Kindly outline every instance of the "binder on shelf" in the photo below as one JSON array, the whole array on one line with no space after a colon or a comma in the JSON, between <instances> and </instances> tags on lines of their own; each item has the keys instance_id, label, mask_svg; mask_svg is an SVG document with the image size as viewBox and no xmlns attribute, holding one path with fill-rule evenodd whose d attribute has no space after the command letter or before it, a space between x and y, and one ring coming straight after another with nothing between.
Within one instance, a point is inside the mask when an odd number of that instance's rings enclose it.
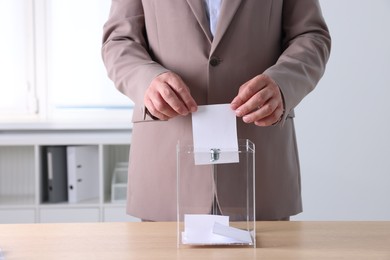
<instances>
[{"instance_id":1,"label":"binder on shelf","mask_svg":"<svg viewBox=\"0 0 390 260\"><path fill-rule=\"evenodd\" d=\"M76 203L85 200L91 199L98 198L99 192L99 185L98 162L98 146L67 146L67 163L68 185L69 203Z\"/></svg>"},{"instance_id":2,"label":"binder on shelf","mask_svg":"<svg viewBox=\"0 0 390 260\"><path fill-rule=\"evenodd\" d=\"M48 192L48 201L52 203L63 202L68 200L67 183L67 165L66 146L48 146L46 149L47 162Z\"/></svg>"}]
</instances>

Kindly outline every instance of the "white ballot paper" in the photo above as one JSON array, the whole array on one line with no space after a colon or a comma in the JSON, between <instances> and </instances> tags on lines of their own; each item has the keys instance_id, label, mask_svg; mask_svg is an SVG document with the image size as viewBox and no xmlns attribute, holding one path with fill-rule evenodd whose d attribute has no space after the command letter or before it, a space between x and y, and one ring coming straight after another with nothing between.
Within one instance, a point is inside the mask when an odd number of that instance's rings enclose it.
<instances>
[{"instance_id":1,"label":"white ballot paper","mask_svg":"<svg viewBox=\"0 0 390 260\"><path fill-rule=\"evenodd\" d=\"M233 110L231 109L230 104L219 104L217 105L210 105L198 106L198 111L192 114L192 123L194 147L195 161L196 165L210 164L233 163L239 162L237 133L236 116Z\"/></svg>"},{"instance_id":2,"label":"white ballot paper","mask_svg":"<svg viewBox=\"0 0 390 260\"><path fill-rule=\"evenodd\" d=\"M188 214L184 216L184 232L182 232L182 244L203 245L212 245L235 244L248 244L252 243L252 239L250 234L248 231L235 228L229 226L229 217L227 216L200 214Z\"/></svg>"}]
</instances>

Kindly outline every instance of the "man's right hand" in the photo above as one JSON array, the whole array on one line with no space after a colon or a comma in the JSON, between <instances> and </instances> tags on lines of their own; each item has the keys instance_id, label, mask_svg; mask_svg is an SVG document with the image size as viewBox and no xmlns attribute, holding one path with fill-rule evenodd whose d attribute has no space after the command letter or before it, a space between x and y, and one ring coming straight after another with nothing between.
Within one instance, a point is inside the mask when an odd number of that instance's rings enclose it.
<instances>
[{"instance_id":1,"label":"man's right hand","mask_svg":"<svg viewBox=\"0 0 390 260\"><path fill-rule=\"evenodd\" d=\"M178 75L172 72L166 72L154 78L147 90L144 97L144 103L149 112L155 117L161 120L167 120L182 114L184 116L197 110L197 104L191 95L188 87Z\"/></svg>"}]
</instances>

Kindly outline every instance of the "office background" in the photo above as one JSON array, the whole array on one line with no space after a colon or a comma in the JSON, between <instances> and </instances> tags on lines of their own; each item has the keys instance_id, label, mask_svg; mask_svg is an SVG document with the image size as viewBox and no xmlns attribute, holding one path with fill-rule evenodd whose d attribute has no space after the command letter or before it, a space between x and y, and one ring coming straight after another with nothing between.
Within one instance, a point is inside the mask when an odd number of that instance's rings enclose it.
<instances>
[{"instance_id":1,"label":"office background","mask_svg":"<svg viewBox=\"0 0 390 260\"><path fill-rule=\"evenodd\" d=\"M321 0L324 15L328 23L333 40L332 52L326 73L315 91L302 102L296 112L296 128L301 161L304 212L295 218L302 220L390 220L390 125L389 121L390 99L390 32L388 28L390 24L390 2L386 0L369 1L365 0Z\"/></svg>"},{"instance_id":2,"label":"office background","mask_svg":"<svg viewBox=\"0 0 390 260\"><path fill-rule=\"evenodd\" d=\"M390 30L386 27L390 26L390 2L386 0L320 0L333 40L332 52L326 73L316 89L296 109L296 127L301 163L304 212L293 218L295 220L390 220L390 125L389 121L390 99ZM1 108L0 117L14 112L19 121L27 117L28 123L17 124L23 129L33 122L62 118L68 120L74 116L74 110L79 115L80 109L95 114L105 107L117 114L124 111L123 117L113 119L124 123L119 126L128 125L128 109L132 105L112 89L105 91L105 87L112 88L103 71L99 52L101 24L108 12L110 0L83 0L83 4L76 0L44 0L35 2L36 17L30 17L31 6L25 10L23 23L33 18L35 28L27 28L27 32L34 31L37 36L34 40L29 34L17 34L21 42L34 41L35 51L24 48L28 54L21 53L17 56L7 56L12 60L21 59L15 66L31 69L19 69L17 74L1 73L0 84L5 82L6 75L19 79L14 83L24 87L26 80L32 84L28 91L22 93L27 105L23 104L8 103L12 97L20 97L20 94L9 93L4 83L0 87ZM91 98L89 90L76 101L61 90L68 88L80 89L97 85L102 93L95 93ZM77 24L76 19L84 19L84 11L76 10L71 7L86 8L93 6L96 2L96 9L88 10L92 17L83 24ZM17 46L9 41L3 41L1 45L3 61L12 48ZM14 3L31 5L35 0L3 0L0 4ZM53 29L54 25L63 26L69 17L70 13L73 17L68 29L59 30ZM5 127L10 129L8 119L14 123L14 119L6 116L0 124L0 132ZM85 76L76 73L87 67L89 79L76 80ZM23 113L34 113L39 110L41 114L37 117L24 115ZM0 61L1 72L7 71L7 64ZM46 16L39 13L47 10L52 11ZM26 30L19 23L18 32ZM57 116L66 110L66 117ZM80 41L84 32L89 36ZM2 30L12 28L3 24ZM99 127L105 123L94 122ZM64 3L72 3L65 9ZM109 103L104 97L110 96ZM34 99L40 96L39 103ZM46 57L40 61L41 54ZM74 44L77 38L80 44ZM79 123L85 122L85 116ZM49 24L40 27L44 22ZM23 60L27 55L27 63ZM65 46L67 50L60 50ZM46 7L41 6L46 2Z\"/></svg>"}]
</instances>

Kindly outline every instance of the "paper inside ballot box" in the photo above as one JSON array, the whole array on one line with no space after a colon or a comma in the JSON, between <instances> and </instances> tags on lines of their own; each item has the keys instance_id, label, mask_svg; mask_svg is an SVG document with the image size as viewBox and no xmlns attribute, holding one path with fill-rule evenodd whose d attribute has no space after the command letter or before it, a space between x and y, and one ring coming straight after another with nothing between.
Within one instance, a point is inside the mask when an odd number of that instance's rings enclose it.
<instances>
[{"instance_id":1,"label":"paper inside ballot box","mask_svg":"<svg viewBox=\"0 0 390 260\"><path fill-rule=\"evenodd\" d=\"M252 239L249 231L240 229L233 227L229 226L229 217L227 216L214 215L200 214L188 214L184 216L184 231L182 234L182 244L205 245L213 245L236 244L248 244L252 243Z\"/></svg>"}]
</instances>

